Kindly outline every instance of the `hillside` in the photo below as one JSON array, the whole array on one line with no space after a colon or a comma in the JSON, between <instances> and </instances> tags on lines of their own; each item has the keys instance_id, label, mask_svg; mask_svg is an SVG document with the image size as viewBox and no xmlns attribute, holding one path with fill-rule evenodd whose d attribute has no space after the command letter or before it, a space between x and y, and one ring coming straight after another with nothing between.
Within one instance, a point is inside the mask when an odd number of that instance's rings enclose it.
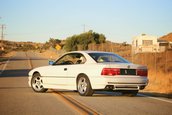
<instances>
[{"instance_id":1,"label":"hillside","mask_svg":"<svg viewBox=\"0 0 172 115\"><path fill-rule=\"evenodd\" d=\"M109 41L104 42L106 43L96 44L89 44L88 49L89 50L100 51L113 52L125 58L126 59L131 61L131 46L130 44L122 43L116 43Z\"/></svg>"},{"instance_id":2,"label":"hillside","mask_svg":"<svg viewBox=\"0 0 172 115\"><path fill-rule=\"evenodd\" d=\"M6 53L13 51L22 50L22 51L33 50L38 50L44 45L41 43L27 42L18 42L12 41L2 40L4 41L0 40L0 49L1 49L2 46L4 49L5 50L0 50L0 55L1 56Z\"/></svg>"},{"instance_id":3,"label":"hillside","mask_svg":"<svg viewBox=\"0 0 172 115\"><path fill-rule=\"evenodd\" d=\"M51 38L48 43L47 41L45 44L40 43L28 42L19 42L7 41L3 41L3 45L4 49L5 49L4 51L0 51L0 55L2 55L2 53L6 53L12 51L20 50L24 51L31 50L36 50L40 52L45 52L44 54L48 53L49 52L53 52L50 54L56 53L56 49L51 46L55 46L55 43L52 42L54 42ZM110 41L106 41L105 43L96 44L94 43L90 43L88 46L88 50L94 50L101 51L114 52L120 55L129 60L131 60L131 45L124 43L115 43ZM63 46L65 43L65 41L63 41ZM49 50L51 51L46 51L45 49ZM2 41L0 41L0 43L2 43ZM64 50L63 48L62 46L62 50ZM1 47L1 44L0 45ZM47 48L48 47L50 48Z\"/></svg>"},{"instance_id":4,"label":"hillside","mask_svg":"<svg viewBox=\"0 0 172 115\"><path fill-rule=\"evenodd\" d=\"M160 39L165 40L172 42L172 33L170 33L161 37L160 38Z\"/></svg>"}]
</instances>

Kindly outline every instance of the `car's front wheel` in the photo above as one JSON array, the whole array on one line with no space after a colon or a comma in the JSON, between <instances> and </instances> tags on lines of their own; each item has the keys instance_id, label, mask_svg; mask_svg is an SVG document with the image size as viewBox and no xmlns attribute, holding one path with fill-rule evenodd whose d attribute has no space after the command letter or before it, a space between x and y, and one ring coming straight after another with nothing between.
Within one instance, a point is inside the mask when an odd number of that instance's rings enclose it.
<instances>
[{"instance_id":1,"label":"car's front wheel","mask_svg":"<svg viewBox=\"0 0 172 115\"><path fill-rule=\"evenodd\" d=\"M42 78L39 73L35 73L32 78L31 81L31 85L32 89L36 92L45 92L49 89L45 89L43 86L43 82Z\"/></svg>"},{"instance_id":2,"label":"car's front wheel","mask_svg":"<svg viewBox=\"0 0 172 115\"><path fill-rule=\"evenodd\" d=\"M78 93L82 96L92 96L93 95L93 91L89 80L87 76L83 75L82 75L78 78L77 83L77 87Z\"/></svg>"}]
</instances>

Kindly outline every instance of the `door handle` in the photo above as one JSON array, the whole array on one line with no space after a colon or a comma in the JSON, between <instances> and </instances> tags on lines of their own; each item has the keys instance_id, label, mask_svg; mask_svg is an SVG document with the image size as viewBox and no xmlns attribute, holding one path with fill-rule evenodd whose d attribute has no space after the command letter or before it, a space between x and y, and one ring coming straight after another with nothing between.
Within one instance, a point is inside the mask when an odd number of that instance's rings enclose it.
<instances>
[{"instance_id":1,"label":"door handle","mask_svg":"<svg viewBox=\"0 0 172 115\"><path fill-rule=\"evenodd\" d=\"M64 68L64 71L67 71L67 68Z\"/></svg>"}]
</instances>

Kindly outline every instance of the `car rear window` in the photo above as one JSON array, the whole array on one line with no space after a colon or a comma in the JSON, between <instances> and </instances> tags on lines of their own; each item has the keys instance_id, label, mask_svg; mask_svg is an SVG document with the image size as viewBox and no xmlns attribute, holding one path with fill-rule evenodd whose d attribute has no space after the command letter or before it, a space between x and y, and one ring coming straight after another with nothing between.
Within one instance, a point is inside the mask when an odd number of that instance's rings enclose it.
<instances>
[{"instance_id":1,"label":"car rear window","mask_svg":"<svg viewBox=\"0 0 172 115\"><path fill-rule=\"evenodd\" d=\"M120 56L116 54L110 53L87 53L98 63L111 62L124 63L128 63L130 62Z\"/></svg>"}]
</instances>

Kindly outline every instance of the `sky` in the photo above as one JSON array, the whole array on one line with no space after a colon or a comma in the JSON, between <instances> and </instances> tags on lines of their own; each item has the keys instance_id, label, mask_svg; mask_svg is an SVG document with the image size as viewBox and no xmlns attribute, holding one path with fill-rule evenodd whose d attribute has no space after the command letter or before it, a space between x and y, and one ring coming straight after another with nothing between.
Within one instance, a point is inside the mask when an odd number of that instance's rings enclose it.
<instances>
[{"instance_id":1,"label":"sky","mask_svg":"<svg viewBox=\"0 0 172 115\"><path fill-rule=\"evenodd\" d=\"M95 32L105 35L106 39L113 42L122 43L124 42L131 43L133 37L144 33L145 34L161 37L162 36L172 32L172 0L0 0L0 25L4 24L6 28L4 30L5 40L16 41L26 41L39 42L43 43L47 41L51 38L60 39L66 39L66 38L74 35L84 33L82 32L92 30Z\"/></svg>"}]
</instances>

